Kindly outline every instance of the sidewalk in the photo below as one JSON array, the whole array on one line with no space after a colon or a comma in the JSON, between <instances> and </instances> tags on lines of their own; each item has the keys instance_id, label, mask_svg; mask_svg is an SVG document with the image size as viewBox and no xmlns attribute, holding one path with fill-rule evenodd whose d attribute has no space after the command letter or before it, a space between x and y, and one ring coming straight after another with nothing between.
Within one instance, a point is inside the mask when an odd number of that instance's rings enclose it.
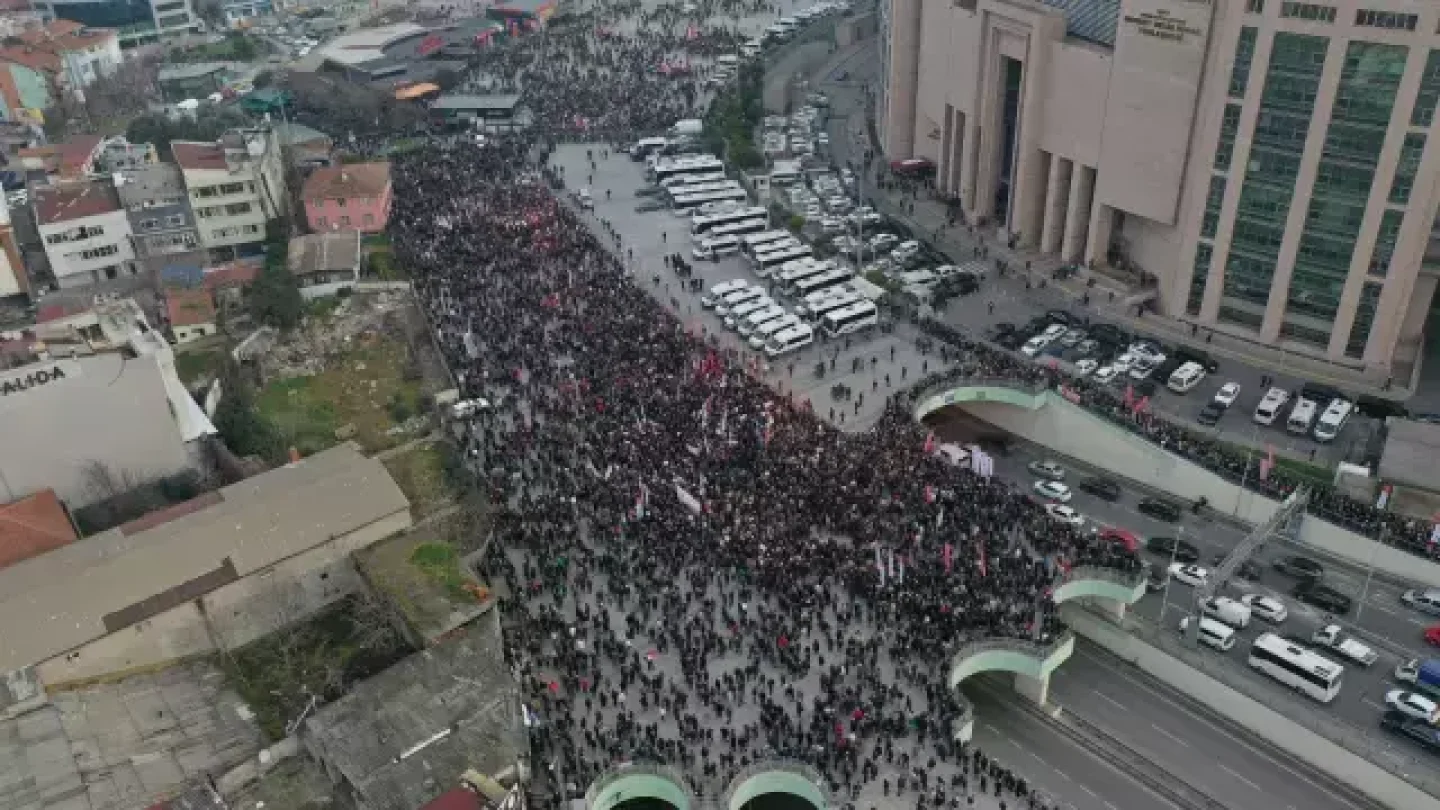
<instances>
[{"instance_id":1,"label":"sidewalk","mask_svg":"<svg viewBox=\"0 0 1440 810\"><path fill-rule=\"evenodd\" d=\"M961 223L951 226L946 204L935 196L935 190L916 187L881 188L875 180L887 173L872 138L869 104L873 86L851 75L844 81L832 81L853 61L875 46L874 40L867 40L837 52L816 72L814 82L832 96L832 153L837 163L861 167L868 148L877 156L869 171L860 173L862 202L901 222L958 262L981 258L1006 263L1008 275L1030 283L1029 293L1041 308L1052 306L1102 317L1126 329L1260 369L1283 369L1289 374L1363 394L1400 400L1411 396L1416 375L1407 371L1405 379L1386 379L1349 372L1312 358L1155 315L1136 316L1137 306L1149 298L1149 291L1136 292L1110 276L1085 270L1064 281L1053 280L1053 271L1063 264L1057 255L1008 246L1000 231L979 231Z\"/></svg>"}]
</instances>

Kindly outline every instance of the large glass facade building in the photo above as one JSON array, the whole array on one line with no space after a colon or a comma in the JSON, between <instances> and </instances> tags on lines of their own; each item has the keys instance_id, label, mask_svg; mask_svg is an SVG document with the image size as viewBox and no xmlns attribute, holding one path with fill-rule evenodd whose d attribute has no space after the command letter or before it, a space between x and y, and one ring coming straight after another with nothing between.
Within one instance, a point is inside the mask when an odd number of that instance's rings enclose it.
<instances>
[{"instance_id":1,"label":"large glass facade building","mask_svg":"<svg viewBox=\"0 0 1440 810\"><path fill-rule=\"evenodd\" d=\"M1440 268L1426 259L1440 201L1440 153L1430 148L1440 94L1440 3L1411 0L1352 0L1308 3L1277 0L891 0L882 129L887 158L927 157L937 162L941 192L958 198L971 216L1011 232L1024 245L1072 261L1119 266L1143 281L1159 316L1329 362L1375 381L1404 377L1415 365Z\"/></svg>"}]
</instances>

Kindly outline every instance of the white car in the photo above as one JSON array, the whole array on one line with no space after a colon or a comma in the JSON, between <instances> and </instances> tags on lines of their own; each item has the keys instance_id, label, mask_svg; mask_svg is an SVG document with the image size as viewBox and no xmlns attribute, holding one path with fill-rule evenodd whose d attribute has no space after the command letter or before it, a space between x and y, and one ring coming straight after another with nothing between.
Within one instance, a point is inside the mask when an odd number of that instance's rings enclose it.
<instances>
[{"instance_id":1,"label":"white car","mask_svg":"<svg viewBox=\"0 0 1440 810\"><path fill-rule=\"evenodd\" d=\"M868 247L876 251L882 251L890 248L899 242L899 238L893 234L889 233L882 233L874 235L869 241Z\"/></svg>"},{"instance_id":2,"label":"white car","mask_svg":"<svg viewBox=\"0 0 1440 810\"><path fill-rule=\"evenodd\" d=\"M1284 604L1274 598L1260 594L1253 593L1242 596L1239 601L1250 608L1252 613L1262 619L1274 624L1278 624L1284 621L1288 616L1288 610Z\"/></svg>"},{"instance_id":3,"label":"white car","mask_svg":"<svg viewBox=\"0 0 1440 810\"><path fill-rule=\"evenodd\" d=\"M1393 690L1386 693L1385 698L1386 705L1408 716L1434 723L1440 707L1430 698L1417 693L1404 690Z\"/></svg>"},{"instance_id":4,"label":"white car","mask_svg":"<svg viewBox=\"0 0 1440 810\"><path fill-rule=\"evenodd\" d=\"M1104 384L1109 384L1122 374L1121 370L1112 365L1108 365L1098 368L1093 375L1093 379L1097 382Z\"/></svg>"},{"instance_id":5,"label":"white car","mask_svg":"<svg viewBox=\"0 0 1440 810\"><path fill-rule=\"evenodd\" d=\"M1042 480L1034 483L1032 487L1034 492L1044 498L1062 503L1070 502L1074 493L1065 485L1054 481Z\"/></svg>"},{"instance_id":6,"label":"white car","mask_svg":"<svg viewBox=\"0 0 1440 810\"><path fill-rule=\"evenodd\" d=\"M1062 523L1077 527L1082 526L1085 521L1085 517L1068 505L1053 503L1045 504L1045 509L1050 518Z\"/></svg>"},{"instance_id":7,"label":"white car","mask_svg":"<svg viewBox=\"0 0 1440 810\"><path fill-rule=\"evenodd\" d=\"M1078 361L1075 365L1076 375L1083 377L1088 376L1095 372L1099 367L1098 361L1092 358L1085 358Z\"/></svg>"},{"instance_id":8,"label":"white car","mask_svg":"<svg viewBox=\"0 0 1440 810\"><path fill-rule=\"evenodd\" d=\"M891 252L891 257L898 261L902 261L919 253L921 249L920 243L914 240L910 240L902 243Z\"/></svg>"},{"instance_id":9,"label":"white car","mask_svg":"<svg viewBox=\"0 0 1440 810\"><path fill-rule=\"evenodd\" d=\"M844 220L838 217L832 216L828 216L821 219L820 223L823 233L840 233L844 231L847 226Z\"/></svg>"},{"instance_id":10,"label":"white car","mask_svg":"<svg viewBox=\"0 0 1440 810\"><path fill-rule=\"evenodd\" d=\"M1212 399L1227 408L1233 405L1238 398L1241 388L1239 384L1235 382L1228 382L1221 386Z\"/></svg>"},{"instance_id":11,"label":"white car","mask_svg":"<svg viewBox=\"0 0 1440 810\"><path fill-rule=\"evenodd\" d=\"M1136 356L1125 352L1111 362L1109 366L1115 369L1117 373L1124 373L1128 372L1138 364L1141 360Z\"/></svg>"},{"instance_id":12,"label":"white car","mask_svg":"<svg viewBox=\"0 0 1440 810\"><path fill-rule=\"evenodd\" d=\"M1021 353L1029 357L1034 357L1040 354L1049 344L1050 340L1043 335L1038 335L1028 340L1021 348Z\"/></svg>"},{"instance_id":13,"label":"white car","mask_svg":"<svg viewBox=\"0 0 1440 810\"><path fill-rule=\"evenodd\" d=\"M1199 586L1207 582L1209 572L1204 568L1194 564L1174 563L1169 566L1169 572L1172 578L1183 584L1195 587Z\"/></svg>"}]
</instances>

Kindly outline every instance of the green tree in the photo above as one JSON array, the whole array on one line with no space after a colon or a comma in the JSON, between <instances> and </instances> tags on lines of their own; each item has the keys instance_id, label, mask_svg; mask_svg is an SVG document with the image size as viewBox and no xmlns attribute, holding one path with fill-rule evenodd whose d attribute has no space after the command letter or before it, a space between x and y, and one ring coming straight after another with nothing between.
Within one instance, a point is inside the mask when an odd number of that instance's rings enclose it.
<instances>
[{"instance_id":1,"label":"green tree","mask_svg":"<svg viewBox=\"0 0 1440 810\"><path fill-rule=\"evenodd\" d=\"M220 374L221 398L216 409L214 424L231 451L241 456L257 456L269 460L277 460L284 456L284 441L277 427L256 410L252 386L242 367L228 355Z\"/></svg>"},{"instance_id":2,"label":"green tree","mask_svg":"<svg viewBox=\"0 0 1440 810\"><path fill-rule=\"evenodd\" d=\"M249 290L249 298L252 316L261 323L287 331L299 325L304 311L304 305L297 281L285 266L283 261L271 261L267 255L267 261Z\"/></svg>"}]
</instances>

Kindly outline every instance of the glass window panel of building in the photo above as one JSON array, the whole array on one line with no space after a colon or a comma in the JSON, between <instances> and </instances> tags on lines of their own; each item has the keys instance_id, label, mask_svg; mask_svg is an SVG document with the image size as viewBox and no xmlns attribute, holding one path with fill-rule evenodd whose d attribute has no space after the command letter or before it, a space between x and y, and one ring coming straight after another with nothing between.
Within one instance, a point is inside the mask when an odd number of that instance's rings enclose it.
<instances>
[{"instance_id":1,"label":"glass window panel of building","mask_svg":"<svg viewBox=\"0 0 1440 810\"><path fill-rule=\"evenodd\" d=\"M1427 136L1423 133L1407 133L1405 138L1388 198L1391 203L1402 205L1408 203L1426 146Z\"/></svg>"},{"instance_id":2,"label":"glass window panel of building","mask_svg":"<svg viewBox=\"0 0 1440 810\"><path fill-rule=\"evenodd\" d=\"M1243 98L1246 92L1253 61L1257 36L1257 28L1246 26L1241 31L1237 41L1235 56L1229 88L1229 95L1236 98Z\"/></svg>"},{"instance_id":3,"label":"glass window panel of building","mask_svg":"<svg viewBox=\"0 0 1440 810\"><path fill-rule=\"evenodd\" d=\"M1219 314L1222 320L1258 329L1257 309L1262 312L1268 301L1273 275L1293 194L1329 42L1329 38L1288 32L1275 34L1241 194L1224 275L1223 294L1226 301Z\"/></svg>"},{"instance_id":4,"label":"glass window panel of building","mask_svg":"<svg viewBox=\"0 0 1440 810\"><path fill-rule=\"evenodd\" d=\"M1433 122L1437 104L1440 104L1440 49L1432 49L1428 56L1415 106L1412 111L1411 122L1412 126L1428 128Z\"/></svg>"},{"instance_id":5,"label":"glass window panel of building","mask_svg":"<svg viewBox=\"0 0 1440 810\"><path fill-rule=\"evenodd\" d=\"M1206 242L1200 242L1197 247L1187 305L1187 310L1191 316L1199 316L1204 297L1213 254L1213 248L1211 244Z\"/></svg>"},{"instance_id":6,"label":"glass window panel of building","mask_svg":"<svg viewBox=\"0 0 1440 810\"><path fill-rule=\"evenodd\" d=\"M1323 348L1328 347L1329 334L1322 326L1334 323L1375 177L1375 173L1408 54L1405 46L1352 41L1347 48L1326 137L1326 149L1322 152L1289 287L1284 324L1295 327L1281 330L1288 337Z\"/></svg>"},{"instance_id":7,"label":"glass window panel of building","mask_svg":"<svg viewBox=\"0 0 1440 810\"><path fill-rule=\"evenodd\" d=\"M1355 317L1347 340L1346 353L1349 357L1362 358L1374 321L1375 313L1383 286L1379 283L1365 283L1362 288Z\"/></svg>"}]
</instances>

